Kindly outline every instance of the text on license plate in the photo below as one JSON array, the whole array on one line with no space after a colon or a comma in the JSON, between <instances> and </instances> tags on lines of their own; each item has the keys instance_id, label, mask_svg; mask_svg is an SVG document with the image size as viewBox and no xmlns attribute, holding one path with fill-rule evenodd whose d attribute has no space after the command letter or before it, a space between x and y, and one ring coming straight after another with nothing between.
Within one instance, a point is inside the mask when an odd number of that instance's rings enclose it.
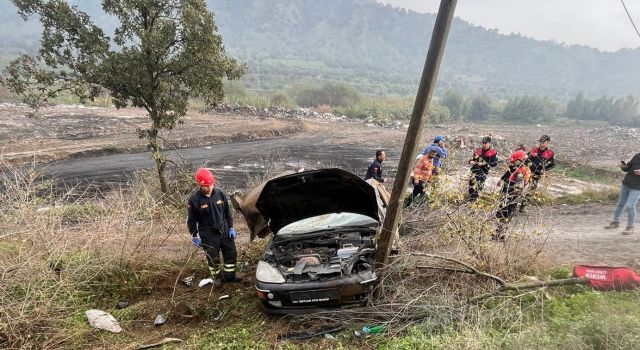
<instances>
[{"instance_id":1,"label":"text on license plate","mask_svg":"<svg viewBox=\"0 0 640 350\"><path fill-rule=\"evenodd\" d=\"M291 302L294 304L313 303L317 303L340 299L340 293L339 289L325 289L321 290L313 290L298 292L290 292Z\"/></svg>"}]
</instances>

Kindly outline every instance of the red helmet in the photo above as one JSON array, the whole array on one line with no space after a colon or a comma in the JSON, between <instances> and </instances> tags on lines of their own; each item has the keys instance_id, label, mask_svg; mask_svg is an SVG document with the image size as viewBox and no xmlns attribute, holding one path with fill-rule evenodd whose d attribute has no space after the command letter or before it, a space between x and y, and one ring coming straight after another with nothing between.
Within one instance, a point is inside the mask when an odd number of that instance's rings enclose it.
<instances>
[{"instance_id":1,"label":"red helmet","mask_svg":"<svg viewBox=\"0 0 640 350\"><path fill-rule=\"evenodd\" d=\"M510 155L509 161L513 163L514 162L518 160L523 161L525 161L527 158L527 154L522 150L517 150Z\"/></svg>"},{"instance_id":2,"label":"red helmet","mask_svg":"<svg viewBox=\"0 0 640 350\"><path fill-rule=\"evenodd\" d=\"M200 168L196 171L195 175L195 179L197 183L201 186L205 186L214 185L215 183L215 179L212 173L209 169L205 168Z\"/></svg>"}]
</instances>

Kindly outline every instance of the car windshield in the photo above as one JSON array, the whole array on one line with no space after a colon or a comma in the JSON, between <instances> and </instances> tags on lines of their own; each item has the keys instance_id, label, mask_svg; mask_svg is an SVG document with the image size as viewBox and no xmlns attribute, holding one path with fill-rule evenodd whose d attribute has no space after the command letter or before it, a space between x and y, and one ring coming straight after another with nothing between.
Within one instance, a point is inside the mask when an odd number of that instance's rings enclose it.
<instances>
[{"instance_id":1,"label":"car windshield","mask_svg":"<svg viewBox=\"0 0 640 350\"><path fill-rule=\"evenodd\" d=\"M280 235L300 234L310 232L335 228L339 228L353 226L359 226L376 225L378 224L376 220L370 217L359 214L342 212L344 213L331 213L304 219L290 224L282 228L278 233Z\"/></svg>"}]
</instances>

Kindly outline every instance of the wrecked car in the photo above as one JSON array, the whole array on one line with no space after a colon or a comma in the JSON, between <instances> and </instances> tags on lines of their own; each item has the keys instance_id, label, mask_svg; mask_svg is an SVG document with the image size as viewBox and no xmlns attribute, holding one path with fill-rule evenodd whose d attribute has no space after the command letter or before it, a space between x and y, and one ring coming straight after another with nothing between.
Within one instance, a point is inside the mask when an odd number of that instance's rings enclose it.
<instances>
[{"instance_id":1,"label":"wrecked car","mask_svg":"<svg viewBox=\"0 0 640 350\"><path fill-rule=\"evenodd\" d=\"M373 268L376 244L375 239L383 221L389 194L383 186L372 180L366 181L353 174L341 169L321 169L282 175L265 182L244 196L232 195L232 203L244 216L251 232L251 239L270 237L256 269L256 293L266 310L275 313L307 312L332 307L363 304L372 290L377 278Z\"/></svg>"}]
</instances>

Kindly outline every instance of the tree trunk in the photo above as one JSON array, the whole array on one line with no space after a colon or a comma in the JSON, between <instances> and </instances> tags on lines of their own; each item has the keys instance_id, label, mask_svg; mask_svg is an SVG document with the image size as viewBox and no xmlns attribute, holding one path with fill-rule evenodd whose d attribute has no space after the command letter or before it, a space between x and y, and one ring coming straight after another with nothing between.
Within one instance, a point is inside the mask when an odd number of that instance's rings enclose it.
<instances>
[{"instance_id":1,"label":"tree trunk","mask_svg":"<svg viewBox=\"0 0 640 350\"><path fill-rule=\"evenodd\" d=\"M158 148L155 152L156 153L157 153L160 158L155 158L158 175L160 183L160 189L164 196L168 193L168 185L167 180L165 175L165 171L166 161L164 160L164 156L161 155L159 150Z\"/></svg>"},{"instance_id":2,"label":"tree trunk","mask_svg":"<svg viewBox=\"0 0 640 350\"><path fill-rule=\"evenodd\" d=\"M158 142L157 136L159 131L154 124L148 133L149 145L151 149L152 153L152 159L155 161L162 194L165 195L168 193L168 183L165 174L166 161L165 157L161 152Z\"/></svg>"}]
</instances>

